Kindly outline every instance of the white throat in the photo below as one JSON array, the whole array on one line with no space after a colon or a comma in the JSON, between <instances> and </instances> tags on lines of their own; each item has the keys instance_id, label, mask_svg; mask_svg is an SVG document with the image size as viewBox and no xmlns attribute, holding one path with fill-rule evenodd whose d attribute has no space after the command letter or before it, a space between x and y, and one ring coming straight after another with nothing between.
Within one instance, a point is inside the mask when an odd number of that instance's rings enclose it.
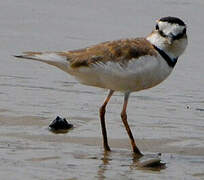
<instances>
[{"instance_id":1,"label":"white throat","mask_svg":"<svg viewBox=\"0 0 204 180\"><path fill-rule=\"evenodd\" d=\"M167 38L162 37L159 33L155 32L153 32L153 33L146 37L146 38L150 43L154 45L158 48L165 52L171 59L175 59L179 57L184 51L187 45L187 39L185 38L178 40L175 41L171 43L172 42L169 42Z\"/></svg>"}]
</instances>

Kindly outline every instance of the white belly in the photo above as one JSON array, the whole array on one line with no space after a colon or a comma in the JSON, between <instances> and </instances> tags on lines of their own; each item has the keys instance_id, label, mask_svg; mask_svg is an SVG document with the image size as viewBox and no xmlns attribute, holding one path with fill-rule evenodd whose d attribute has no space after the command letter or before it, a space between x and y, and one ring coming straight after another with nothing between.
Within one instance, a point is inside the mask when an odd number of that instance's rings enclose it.
<instances>
[{"instance_id":1,"label":"white belly","mask_svg":"<svg viewBox=\"0 0 204 180\"><path fill-rule=\"evenodd\" d=\"M73 75L82 83L87 85L100 87L103 88L110 89L118 91L138 91L144 89L150 88L158 84L168 77L172 70L163 59L159 56L156 57L152 56L146 56L139 59L134 59L130 61L127 65L122 65L117 62L117 63L109 61L105 64L103 63L99 63L95 64L91 67L81 67L76 71L72 71L71 75Z\"/></svg>"}]
</instances>

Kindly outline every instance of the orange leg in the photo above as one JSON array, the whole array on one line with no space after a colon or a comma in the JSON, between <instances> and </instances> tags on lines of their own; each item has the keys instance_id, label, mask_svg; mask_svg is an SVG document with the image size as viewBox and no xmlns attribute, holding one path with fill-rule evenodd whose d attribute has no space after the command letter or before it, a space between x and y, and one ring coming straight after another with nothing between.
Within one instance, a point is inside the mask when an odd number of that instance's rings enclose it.
<instances>
[{"instance_id":1,"label":"orange leg","mask_svg":"<svg viewBox=\"0 0 204 180\"><path fill-rule=\"evenodd\" d=\"M100 108L99 113L100 111L100 118L102 130L103 140L104 147L105 151L110 151L110 148L108 144L107 134L106 130L105 119L106 106L114 92L113 90L110 90L108 95L104 103Z\"/></svg>"},{"instance_id":2,"label":"orange leg","mask_svg":"<svg viewBox=\"0 0 204 180\"><path fill-rule=\"evenodd\" d=\"M124 97L124 101L123 108L121 113L121 117L124 125L129 136L131 142L132 148L134 153L138 155L142 155L142 154L136 145L135 140L134 142L134 138L133 136L130 128L128 124L126 111L128 102L128 100L130 93L128 92L129 93L125 93Z\"/></svg>"}]
</instances>

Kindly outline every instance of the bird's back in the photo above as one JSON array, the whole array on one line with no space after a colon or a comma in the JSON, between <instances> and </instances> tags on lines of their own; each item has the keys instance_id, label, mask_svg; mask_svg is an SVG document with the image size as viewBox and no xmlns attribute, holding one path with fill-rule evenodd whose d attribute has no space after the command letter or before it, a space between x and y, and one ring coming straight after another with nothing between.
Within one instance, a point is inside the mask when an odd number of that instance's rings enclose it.
<instances>
[{"instance_id":1,"label":"bird's back","mask_svg":"<svg viewBox=\"0 0 204 180\"><path fill-rule=\"evenodd\" d=\"M149 88L154 86L162 81L169 75L170 71L166 71L168 68L158 53L150 42L144 38L135 38L133 39L127 39L112 41L105 42L86 48L77 50L60 52L25 52L24 55L18 57L22 58L35 60L47 63L53 65L74 76L78 80L82 83L88 85L93 86L120 91L136 91Z\"/></svg>"}]
</instances>

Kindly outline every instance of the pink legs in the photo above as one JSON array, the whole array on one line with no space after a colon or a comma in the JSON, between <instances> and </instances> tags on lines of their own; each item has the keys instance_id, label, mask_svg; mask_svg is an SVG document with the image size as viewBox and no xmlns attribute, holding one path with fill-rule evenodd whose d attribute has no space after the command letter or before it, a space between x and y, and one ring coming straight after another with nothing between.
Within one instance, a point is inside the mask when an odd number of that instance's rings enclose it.
<instances>
[{"instance_id":1,"label":"pink legs","mask_svg":"<svg viewBox=\"0 0 204 180\"><path fill-rule=\"evenodd\" d=\"M126 93L125 93L124 97L124 101L123 108L121 113L121 117L124 125L129 136L131 143L133 152L138 155L142 155L142 154L138 148L137 147L133 136L130 128L128 124L127 117L126 109L127 109L128 100L130 93L128 92Z\"/></svg>"},{"instance_id":2,"label":"pink legs","mask_svg":"<svg viewBox=\"0 0 204 180\"><path fill-rule=\"evenodd\" d=\"M113 90L110 90L108 95L104 103L100 108L99 113L100 111L100 117L102 130L103 138L103 142L105 151L110 151L110 148L108 144L107 134L106 129L105 122L105 118L106 106L114 92Z\"/></svg>"},{"instance_id":3,"label":"pink legs","mask_svg":"<svg viewBox=\"0 0 204 180\"><path fill-rule=\"evenodd\" d=\"M124 99L123 108L121 113L121 117L124 125L129 136L131 143L133 152L138 155L143 155L137 147L133 136L130 128L128 124L126 111L128 102L128 99L130 94L128 91L126 94L125 92ZM100 111L100 116L102 131L103 139L103 143L105 151L110 151L110 148L108 144L107 134L106 130L105 119L106 106L114 92L113 90L110 90L108 95L102 106L100 108L99 113Z\"/></svg>"}]
</instances>

